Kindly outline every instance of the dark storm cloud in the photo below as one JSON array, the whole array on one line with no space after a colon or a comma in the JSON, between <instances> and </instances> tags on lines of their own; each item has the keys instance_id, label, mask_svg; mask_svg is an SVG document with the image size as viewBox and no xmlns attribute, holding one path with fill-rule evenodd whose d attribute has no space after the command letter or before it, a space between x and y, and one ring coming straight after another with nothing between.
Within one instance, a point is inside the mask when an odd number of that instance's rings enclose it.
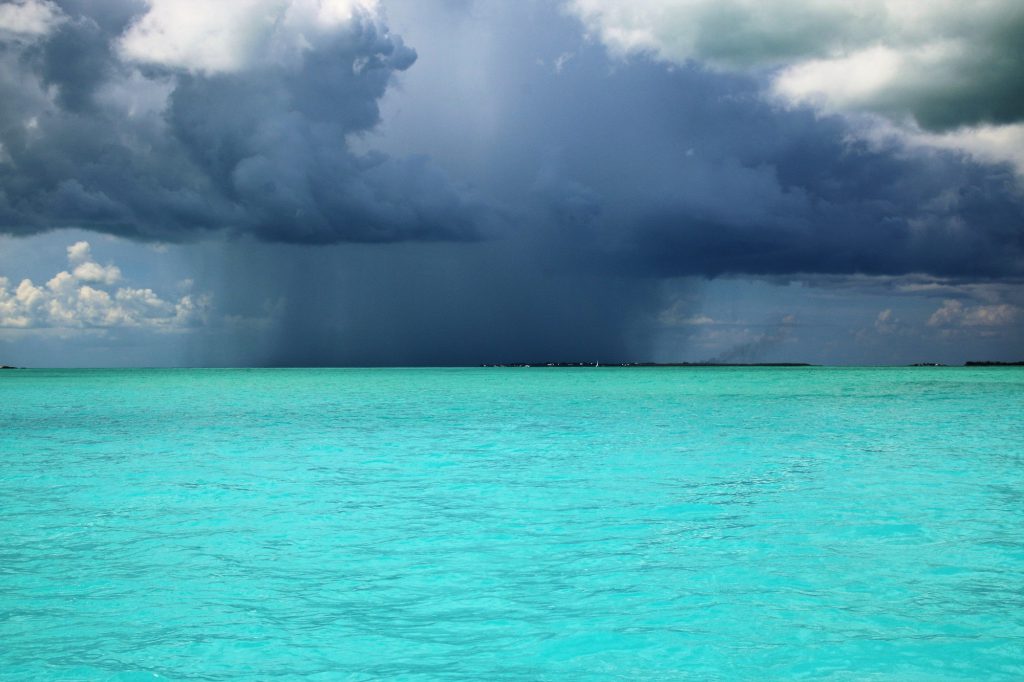
<instances>
[{"instance_id":1,"label":"dark storm cloud","mask_svg":"<svg viewBox=\"0 0 1024 682\"><path fill-rule=\"evenodd\" d=\"M697 276L828 282L863 299L883 281L909 295L963 300L962 315L1020 303L1011 283L1024 277L1020 180L1008 167L979 164L962 155L858 140L848 120L769 99L775 74L757 70L765 61L825 57L836 26L813 16L784 41L746 41L764 32L752 23L704 34L699 54L729 68L646 57L622 58L584 36L578 20L553 3L387 1L385 19L358 16L342 28L278 26L286 42L235 40L253 33L234 2L188 5L215 20L213 38L187 47L155 29L127 49L124 39L158 3L66 0L59 20L42 33L0 33L0 230L24 235L70 224L145 240L203 241L176 251L197 254L195 290L214 294L211 325L188 334L192 361L202 364L467 364L508 361L649 360L660 346L663 359L759 361L796 347L807 330L793 324L764 283L751 307L781 323L734 330L706 347L680 333L671 346L659 345L659 316L671 288L680 320L703 314ZM911 80L873 93L867 108L900 116L909 113L934 130L974 121L1017 119L1011 74L979 52L941 64L943 75L960 68L964 77ZM994 41L993 54L1011 54L1014 45ZM828 310L841 328L851 315Z\"/></svg>"},{"instance_id":2,"label":"dark storm cloud","mask_svg":"<svg viewBox=\"0 0 1024 682\"><path fill-rule=\"evenodd\" d=\"M475 239L488 210L426 159L351 152L349 138L371 128L379 121L378 102L394 75L412 66L417 54L376 20L361 12L293 59L256 58L238 68L221 72L125 58L117 44L147 7L140 2L64 3L60 19L44 37L10 36L0 52L0 157L0 230L18 235L72 225L132 237L173 241L194 239L206 232L221 230L255 234L267 240L304 243Z\"/></svg>"},{"instance_id":3,"label":"dark storm cloud","mask_svg":"<svg viewBox=\"0 0 1024 682\"><path fill-rule=\"evenodd\" d=\"M112 58L109 37L93 19L83 16L66 21L59 26L43 47L41 76L43 85L55 87L57 104L67 112L81 113L92 106L92 97L94 90L110 76Z\"/></svg>"},{"instance_id":4,"label":"dark storm cloud","mask_svg":"<svg viewBox=\"0 0 1024 682\"><path fill-rule=\"evenodd\" d=\"M890 272L968 273L993 277L1021 269L1021 206L1011 169L976 164L958 155L854 142L842 119L776 107L761 98L762 83L747 77L711 73L696 67L670 69L647 60L614 63L599 46L582 43L576 25L550 8L479 3L444 14L432 6L390 7L397 22L406 8L427 23L409 39L422 56L393 97L398 111L386 118L384 135L368 139L398 157L404 145L430 155L454 177L471 177L481 194L505 207L501 229L485 242L467 245L359 246L313 253L269 251L258 245L228 257L228 283L220 296L242 307L281 297L273 344L253 350L249 362L277 364L432 364L583 359L605 361L650 359L663 278L689 275ZM471 60L434 59L466 43L479 32L489 35L485 48ZM756 360L783 336L774 332L734 350L732 359Z\"/></svg>"},{"instance_id":5,"label":"dark storm cloud","mask_svg":"<svg viewBox=\"0 0 1024 682\"><path fill-rule=\"evenodd\" d=\"M656 314L658 284L654 280L552 271L521 246L493 241L473 244L416 244L327 246L315 249L289 245L236 243L212 264L223 284L216 294L222 308L236 313L240 323L230 343L208 344L197 337L193 361L202 364L234 363L283 366L364 365L470 365L499 362L600 361L636 360L650 357L644 320ZM246 321L266 319L265 333L256 334Z\"/></svg>"},{"instance_id":6,"label":"dark storm cloud","mask_svg":"<svg viewBox=\"0 0 1024 682\"><path fill-rule=\"evenodd\" d=\"M240 67L209 68L190 53L181 62L125 56L117 42L138 26L146 4L108 1L100 4L65 2L61 20L41 39L8 40L2 55L0 133L6 163L0 164L0 223L7 232L22 234L73 225L134 237L179 241L224 229L270 241L304 243L474 240L485 234L530 245L551 268L605 270L644 276L807 273L928 273L946 276L997 276L1022 273L1021 197L1010 169L980 165L948 152L924 152L852 142L842 119L773 106L761 96L764 83L749 77L710 72L692 65L671 70L650 60L610 61L601 46L581 42L578 25L555 8L456 3L433 9L438 30L418 36L426 50L441 50L463 32L498 26L472 89L459 89L450 71L473 63L447 64L426 93L436 102L407 101L412 113L449 100L441 118L415 129L417 138L447 140L426 155L353 151L352 140L377 126L380 102L395 74L412 68L417 54L380 22L362 13L291 58L248 57ZM468 146L463 133L485 109L495 131L475 148L471 165L453 158ZM997 98L973 98L998 108ZM477 191L457 183L472 177Z\"/></svg>"},{"instance_id":7,"label":"dark storm cloud","mask_svg":"<svg viewBox=\"0 0 1024 682\"><path fill-rule=\"evenodd\" d=\"M986 167L946 153L922 157L899 154L898 149L870 150L867 145L842 140L842 131L818 122L813 148L799 143L759 162L770 165L778 184L779 198L760 215L744 216L672 204L640 213L627 260L638 270L662 275L696 274L711 277L723 274L848 273L883 274L920 273L963 278L1007 277L1024 275L1024 208L1012 170ZM748 199L741 190L725 193L740 204Z\"/></svg>"},{"instance_id":8,"label":"dark storm cloud","mask_svg":"<svg viewBox=\"0 0 1024 682\"><path fill-rule=\"evenodd\" d=\"M189 241L228 233L244 237L224 258L215 293L223 311L251 321L272 308L257 350L245 325L237 338L249 362L280 364L434 364L537 360L644 360L662 279L684 276L791 276L922 273L965 280L1024 277L1024 211L1018 178L1009 167L980 164L955 153L857 141L845 119L773 104L764 97L767 80L690 65L671 67L644 57L622 62L583 37L578 22L548 3L457 2L389 4L389 20L411 19L409 45L365 14L284 58L268 48L242 57L168 47L148 61L117 46L148 6L110 1L63 4L64 19L43 36L9 38L0 56L0 230L21 235L72 225L143 239ZM247 239L303 245L347 242L346 247L298 248L249 244ZM211 3L210 12L237 6Z\"/></svg>"},{"instance_id":9,"label":"dark storm cloud","mask_svg":"<svg viewBox=\"0 0 1024 682\"><path fill-rule=\"evenodd\" d=\"M1024 207L1018 178L1010 167L980 164L954 152L909 148L900 144L858 142L844 119L803 108L782 108L763 97L764 83L756 78L712 72L695 65L671 68L644 58L610 62L602 47L580 41L571 20L533 7L530 12L479 3L486 24L502 26L485 55L492 89L483 91L483 100L500 103L483 162L467 163L456 154L445 160L493 192L528 197L515 205L531 212L521 231L534 240L541 258L557 259L562 267L647 277L837 273L894 274L916 272L962 277L1003 277L1024 274ZM443 128L429 131L444 141L431 151L443 159L457 143ZM473 129L453 111L451 127ZM410 75L409 96L414 98L414 75Z\"/></svg>"}]
</instances>

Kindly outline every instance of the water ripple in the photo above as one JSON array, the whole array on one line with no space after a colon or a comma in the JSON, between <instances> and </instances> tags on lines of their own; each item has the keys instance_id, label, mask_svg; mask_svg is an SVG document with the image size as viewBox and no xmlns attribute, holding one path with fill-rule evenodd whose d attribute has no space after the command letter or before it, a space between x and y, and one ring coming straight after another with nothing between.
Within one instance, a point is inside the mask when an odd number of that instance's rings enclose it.
<instances>
[{"instance_id":1,"label":"water ripple","mask_svg":"<svg viewBox=\"0 0 1024 682\"><path fill-rule=\"evenodd\" d=\"M1023 679L1024 668L1024 373L1013 369L765 370L528 370L24 371L0 377L0 609L0 677L7 679L201 680L264 679L634 680L639 679Z\"/></svg>"}]
</instances>

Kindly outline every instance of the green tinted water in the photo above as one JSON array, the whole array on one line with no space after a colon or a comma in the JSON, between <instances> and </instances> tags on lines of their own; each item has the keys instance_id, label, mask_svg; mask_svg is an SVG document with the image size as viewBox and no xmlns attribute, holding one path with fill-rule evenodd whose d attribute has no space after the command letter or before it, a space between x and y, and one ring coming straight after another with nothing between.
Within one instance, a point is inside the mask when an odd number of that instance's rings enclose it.
<instances>
[{"instance_id":1,"label":"green tinted water","mask_svg":"<svg viewBox=\"0 0 1024 682\"><path fill-rule=\"evenodd\" d=\"M681 679L1022 679L1024 671L1024 369L697 369L534 369L25 371L0 373L0 676L4 679Z\"/></svg>"}]
</instances>

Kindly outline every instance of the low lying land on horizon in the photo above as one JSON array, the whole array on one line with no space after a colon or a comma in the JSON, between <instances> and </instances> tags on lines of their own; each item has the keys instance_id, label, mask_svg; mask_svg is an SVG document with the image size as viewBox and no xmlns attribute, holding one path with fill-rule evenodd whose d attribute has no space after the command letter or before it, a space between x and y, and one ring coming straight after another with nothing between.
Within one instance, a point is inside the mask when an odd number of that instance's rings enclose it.
<instances>
[{"instance_id":1,"label":"low lying land on horizon","mask_svg":"<svg viewBox=\"0 0 1024 682\"><path fill-rule=\"evenodd\" d=\"M667 363L645 362L618 362L612 363L590 362L511 362L507 363L484 363L478 366L484 368L499 368L503 367L516 368L546 367L563 368L588 367L601 368L605 367L620 368L653 368L682 367L687 368L732 367L738 368L749 367L781 368L792 367L829 367L830 365L797 362L733 363L711 362L683 362ZM961 365L928 362L914 363L907 365L877 365L877 367L1024 367L1024 361L967 361ZM141 367L107 368L91 367L87 369L154 369L158 367ZM260 367L207 367L207 369L256 369ZM0 370L30 369L31 368L6 365L0 365ZM70 367L42 367L34 369L86 369ZM325 366L318 369L333 368L346 368L346 366ZM179 367L176 369L203 369L200 367ZM374 368L353 366L350 368ZM298 367L275 367L281 369ZM860 367L854 364L849 367Z\"/></svg>"},{"instance_id":2,"label":"low lying land on horizon","mask_svg":"<svg viewBox=\"0 0 1024 682\"><path fill-rule=\"evenodd\" d=\"M636 362L601 363L597 362L547 362L535 363L516 362L512 363L485 363L480 367L804 367L817 366L809 363L746 363L688 362L670 363Z\"/></svg>"},{"instance_id":3,"label":"low lying land on horizon","mask_svg":"<svg viewBox=\"0 0 1024 682\"><path fill-rule=\"evenodd\" d=\"M671 363L637 362L604 363L594 362L542 362L536 363L514 362L512 363L485 363L480 367L818 367L823 366L810 363L790 362L768 363L733 363L711 362L685 362ZM1024 361L1009 362L993 361L967 361L962 366L967 367L998 366L1024 366ZM941 363L916 363L906 366L915 367L948 367L957 365L948 365Z\"/></svg>"}]
</instances>

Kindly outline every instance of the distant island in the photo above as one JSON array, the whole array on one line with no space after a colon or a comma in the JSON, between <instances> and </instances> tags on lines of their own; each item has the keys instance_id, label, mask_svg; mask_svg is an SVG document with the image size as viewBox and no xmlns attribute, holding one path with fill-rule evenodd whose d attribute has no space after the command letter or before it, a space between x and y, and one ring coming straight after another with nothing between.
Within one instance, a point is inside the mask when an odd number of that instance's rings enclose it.
<instances>
[{"instance_id":1,"label":"distant island","mask_svg":"<svg viewBox=\"0 0 1024 682\"><path fill-rule=\"evenodd\" d=\"M683 362L671 363L637 362L604 363L596 362L521 362L499 363L484 363L479 367L555 367L559 368L588 367L688 367L696 368L709 367L816 367L821 366L810 363L785 362L781 363L726 363L710 362ZM1024 366L1024 361L1007 362L999 361L966 361L963 367L1003 367ZM923 362L907 365L911 367L951 367L942 363Z\"/></svg>"},{"instance_id":2,"label":"distant island","mask_svg":"<svg viewBox=\"0 0 1024 682\"><path fill-rule=\"evenodd\" d=\"M1014 366L1024 366L1024 361L1009 362L993 361L967 361L964 366L969 367L984 367L993 366L997 367Z\"/></svg>"},{"instance_id":3,"label":"distant island","mask_svg":"<svg viewBox=\"0 0 1024 682\"><path fill-rule=\"evenodd\" d=\"M966 361L963 366L966 367L996 367L1019 366L1024 366L1024 361L1011 362L995 361ZM942 363L934 363L927 362L923 363L915 363L908 366L915 367L946 367L950 366Z\"/></svg>"},{"instance_id":4,"label":"distant island","mask_svg":"<svg viewBox=\"0 0 1024 682\"><path fill-rule=\"evenodd\" d=\"M0 365L0 370L13 369L18 369L17 367L5 365Z\"/></svg>"},{"instance_id":5,"label":"distant island","mask_svg":"<svg viewBox=\"0 0 1024 682\"><path fill-rule=\"evenodd\" d=\"M480 367L809 367L816 366L809 363L740 363L692 362L669 363L639 362L604 363L594 362L548 362L532 363L519 362L515 363L485 363Z\"/></svg>"}]
</instances>

